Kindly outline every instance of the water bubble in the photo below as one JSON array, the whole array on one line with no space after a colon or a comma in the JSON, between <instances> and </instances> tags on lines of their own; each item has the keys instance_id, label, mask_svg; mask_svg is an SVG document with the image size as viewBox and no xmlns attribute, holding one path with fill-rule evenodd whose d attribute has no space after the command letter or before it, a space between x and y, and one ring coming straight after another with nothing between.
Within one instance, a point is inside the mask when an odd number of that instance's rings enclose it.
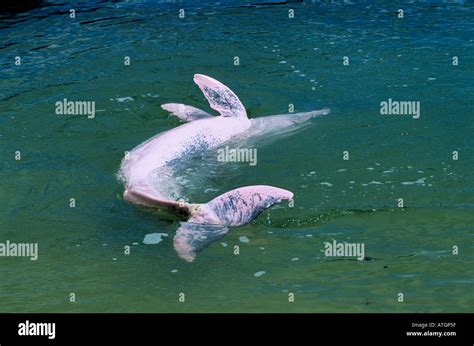
<instances>
[{"instance_id":1,"label":"water bubble","mask_svg":"<svg viewBox=\"0 0 474 346\"><path fill-rule=\"evenodd\" d=\"M239 241L244 243L248 243L249 241L249 239L245 236L241 236L240 238L239 236Z\"/></svg>"}]
</instances>

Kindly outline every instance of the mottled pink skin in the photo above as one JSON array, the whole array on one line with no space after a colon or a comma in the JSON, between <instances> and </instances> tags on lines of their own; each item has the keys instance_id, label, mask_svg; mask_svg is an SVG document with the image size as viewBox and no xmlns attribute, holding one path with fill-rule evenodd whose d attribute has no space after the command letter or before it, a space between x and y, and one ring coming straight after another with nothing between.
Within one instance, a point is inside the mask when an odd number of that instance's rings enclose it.
<instances>
[{"instance_id":1,"label":"mottled pink skin","mask_svg":"<svg viewBox=\"0 0 474 346\"><path fill-rule=\"evenodd\" d=\"M122 163L122 170L126 176L126 189L147 193L149 196L154 195L157 203L163 202L169 199L165 191L158 191L149 184L150 175L155 169L166 166L171 160L178 159L186 154L199 153L200 148L204 151L218 148L230 140L238 138L245 140L261 136L284 133L305 125L307 121L316 116L326 114L330 111L326 109L318 111L281 115L276 115L252 119L215 116L192 121L165 132L159 134L140 145L130 152L130 159ZM131 197L127 190L123 197L132 203L145 204L150 203L140 203L139 197ZM203 147L199 148L199 144L203 142Z\"/></svg>"},{"instance_id":2,"label":"mottled pink skin","mask_svg":"<svg viewBox=\"0 0 474 346\"><path fill-rule=\"evenodd\" d=\"M287 190L271 186L263 185L258 185L254 186L248 186L235 189L227 192L215 198L209 202L201 206L188 221L194 223L213 224L217 225L236 226L241 226L250 222L263 211L274 204L279 203L283 200L291 200L293 197L293 193Z\"/></svg>"},{"instance_id":3,"label":"mottled pink skin","mask_svg":"<svg viewBox=\"0 0 474 346\"><path fill-rule=\"evenodd\" d=\"M133 203L137 203L139 191L151 196L155 196L157 202L169 199L165 191L158 191L156 187L152 186L150 183L152 172L161 167L165 167L170 161L178 159L184 155L190 155L198 153L202 151L216 149L240 133L242 133L250 127L251 123L249 119L241 119L222 117L213 117L193 121L182 125L158 135L132 150L129 154L129 159L122 162L122 171L126 181L126 191L123 197ZM149 204L138 201L139 204ZM131 195L133 191L135 192L133 198Z\"/></svg>"},{"instance_id":4,"label":"mottled pink skin","mask_svg":"<svg viewBox=\"0 0 474 346\"><path fill-rule=\"evenodd\" d=\"M247 186L230 191L218 197L203 205L198 205L188 222L182 223L178 229L174 238L174 247L180 257L189 262L194 260L198 251L199 251L211 243L223 237L228 231L230 226L241 226L250 222L264 210L276 203L293 198L293 193L289 191L275 187L263 185Z\"/></svg>"},{"instance_id":5,"label":"mottled pink skin","mask_svg":"<svg viewBox=\"0 0 474 346\"><path fill-rule=\"evenodd\" d=\"M163 196L163 191L155 191L149 182L151 173L158 168L166 166L171 161L177 159L187 154L195 154L200 152L217 148L237 135L247 130L251 125L251 121L247 118L245 109L236 95L227 87L213 78L199 74L194 74L194 80L209 101L211 107L222 115L221 116L204 118L187 123L158 135L152 138L134 149L130 154L129 160L123 160L121 169L126 183L126 188L135 192L135 199L141 190L151 195L156 194L160 201ZM169 108L174 112L180 112L180 105L174 104L166 104L164 108ZM180 113L185 117L189 114L186 110ZM181 105L193 110L200 111L193 107Z\"/></svg>"},{"instance_id":6,"label":"mottled pink skin","mask_svg":"<svg viewBox=\"0 0 474 346\"><path fill-rule=\"evenodd\" d=\"M205 224L201 224L186 222L182 222L180 226L177 230L174 239L174 247L177 252L179 257L191 263L195 258L197 253L205 247L223 237L228 233L229 229L227 226Z\"/></svg>"},{"instance_id":7,"label":"mottled pink skin","mask_svg":"<svg viewBox=\"0 0 474 346\"><path fill-rule=\"evenodd\" d=\"M211 77L200 74L195 74L193 81L197 84L208 100L211 107L224 117L241 118L247 118L247 113L242 103L232 90L218 81Z\"/></svg>"},{"instance_id":8,"label":"mottled pink skin","mask_svg":"<svg viewBox=\"0 0 474 346\"><path fill-rule=\"evenodd\" d=\"M276 115L248 120L245 109L236 95L227 87L211 77L195 74L194 79L208 100L212 108L222 115L213 116L194 107L180 104L166 104L162 107L183 120L190 122L157 135L133 149L122 162L120 176L125 182L126 188L123 198L133 203L151 206L163 206L188 216L188 222L182 224L175 235L174 244L179 256L188 261L193 261L198 251L227 233L230 226L241 226L250 222L264 210L276 203L294 198L292 192L279 188L265 185L247 186L229 191L204 204L191 204L178 202L169 197L169 191L159 189L163 186L170 186L153 180L158 171L164 180L172 178L172 172L169 168L169 163L186 155L192 155L215 149L232 140L239 139L243 140L264 135L280 134L289 132L304 125L311 118L329 113L328 109L303 113Z\"/></svg>"}]
</instances>

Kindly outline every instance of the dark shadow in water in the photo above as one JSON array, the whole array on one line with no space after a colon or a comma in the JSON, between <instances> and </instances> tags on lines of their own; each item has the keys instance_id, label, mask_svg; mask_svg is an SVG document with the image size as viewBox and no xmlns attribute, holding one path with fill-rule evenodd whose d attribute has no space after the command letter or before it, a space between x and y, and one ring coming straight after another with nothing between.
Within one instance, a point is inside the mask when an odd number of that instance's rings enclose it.
<instances>
[{"instance_id":1,"label":"dark shadow in water","mask_svg":"<svg viewBox=\"0 0 474 346\"><path fill-rule=\"evenodd\" d=\"M286 5L298 3L304 3L304 0L288 0L286 1L270 1L255 3L250 4L246 4L238 6L236 7L252 7L271 6Z\"/></svg>"},{"instance_id":2,"label":"dark shadow in water","mask_svg":"<svg viewBox=\"0 0 474 346\"><path fill-rule=\"evenodd\" d=\"M44 2L43 0L3 0L0 6L0 15L11 15L20 13L25 12L38 7L42 7Z\"/></svg>"}]
</instances>

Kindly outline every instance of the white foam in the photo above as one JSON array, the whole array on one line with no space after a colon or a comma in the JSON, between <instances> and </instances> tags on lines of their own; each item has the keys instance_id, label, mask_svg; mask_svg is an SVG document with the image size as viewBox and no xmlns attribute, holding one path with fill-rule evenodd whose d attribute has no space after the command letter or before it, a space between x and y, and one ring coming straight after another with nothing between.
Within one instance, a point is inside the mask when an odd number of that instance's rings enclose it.
<instances>
[{"instance_id":1,"label":"white foam","mask_svg":"<svg viewBox=\"0 0 474 346\"><path fill-rule=\"evenodd\" d=\"M412 182L408 181L406 182L402 182L403 185L407 185L420 184L424 184L426 178L422 178Z\"/></svg>"},{"instance_id":2,"label":"white foam","mask_svg":"<svg viewBox=\"0 0 474 346\"><path fill-rule=\"evenodd\" d=\"M161 242L163 236L168 236L168 234L164 233L153 233L145 235L143 242L145 244L157 244Z\"/></svg>"},{"instance_id":3,"label":"white foam","mask_svg":"<svg viewBox=\"0 0 474 346\"><path fill-rule=\"evenodd\" d=\"M134 99L132 97L128 96L126 97L118 97L114 99L119 102L124 102L133 101Z\"/></svg>"}]
</instances>

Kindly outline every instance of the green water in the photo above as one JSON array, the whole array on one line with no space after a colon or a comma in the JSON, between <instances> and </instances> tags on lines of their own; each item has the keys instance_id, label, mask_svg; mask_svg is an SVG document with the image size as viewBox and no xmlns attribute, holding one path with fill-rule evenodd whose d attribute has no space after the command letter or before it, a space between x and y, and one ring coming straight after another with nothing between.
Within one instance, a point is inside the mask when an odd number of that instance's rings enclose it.
<instances>
[{"instance_id":1,"label":"green water","mask_svg":"<svg viewBox=\"0 0 474 346\"><path fill-rule=\"evenodd\" d=\"M395 4L363 2L359 4L327 3L253 6L239 6L245 2L225 1L220 4L125 2L78 4L75 20L68 17L70 6L55 4L1 17L0 144L0 241L38 243L39 259L0 257L0 312L406 312L473 312L474 159L473 155L474 7L472 3ZM158 107L165 102L181 102L209 110L207 103L192 79L194 72L210 75L230 86L241 99L251 118L287 112L292 103L296 112L331 107L331 114L295 135L258 147L258 163L254 168L245 163L221 165L215 175L199 165L199 157L189 162L199 179L191 180L187 189L192 202L204 202L233 188L254 184L275 185L295 192L294 208L283 204L263 213L250 225L233 229L226 237L204 249L192 264L179 259L171 242L178 223L162 220L152 212L127 203L122 198L123 188L115 176L125 151L160 132L181 124ZM366 260L324 256L324 242L331 240L364 243ZM63 99L96 101L96 117L55 115L55 102ZM380 102L390 99L421 102L421 117L380 115ZM149 233L168 233L161 243L147 246L142 241ZM402 6L405 18L398 19L396 11ZM295 9L295 18L287 18L289 8ZM124 66L124 56L130 56L131 66ZM185 9L185 19L178 18L180 7ZM14 65L16 55L21 57L21 66ZM458 56L459 64L453 67L452 56ZM288 302L289 293L295 293L295 302ZM124 246L131 246L130 255L124 254ZM76 208L70 208L70 198L75 198ZM343 65L343 56L349 56L349 65ZM343 160L343 151L349 151L349 160ZM404 294L404 302L397 301L399 292ZM76 301L70 303L70 294L75 293ZM396 204L403 197L404 209ZM453 160L453 150L458 152L458 160ZM185 303L177 300L185 292ZM18 150L22 160L14 160ZM237 55L241 64L233 65Z\"/></svg>"}]
</instances>

